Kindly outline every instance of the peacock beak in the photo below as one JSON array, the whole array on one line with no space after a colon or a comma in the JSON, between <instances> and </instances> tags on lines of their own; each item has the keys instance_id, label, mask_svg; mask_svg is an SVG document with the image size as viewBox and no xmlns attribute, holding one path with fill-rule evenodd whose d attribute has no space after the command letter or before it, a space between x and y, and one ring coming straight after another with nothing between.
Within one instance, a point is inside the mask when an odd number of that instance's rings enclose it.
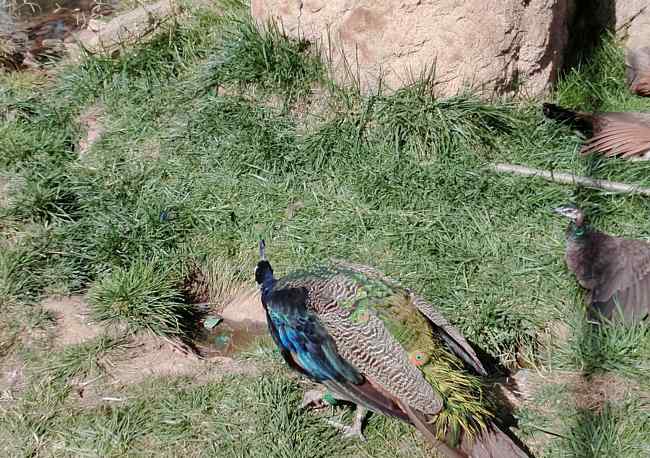
<instances>
[{"instance_id":1,"label":"peacock beak","mask_svg":"<svg viewBox=\"0 0 650 458\"><path fill-rule=\"evenodd\" d=\"M567 206L560 206L552 209L553 212L559 215L563 216L567 216Z\"/></svg>"}]
</instances>

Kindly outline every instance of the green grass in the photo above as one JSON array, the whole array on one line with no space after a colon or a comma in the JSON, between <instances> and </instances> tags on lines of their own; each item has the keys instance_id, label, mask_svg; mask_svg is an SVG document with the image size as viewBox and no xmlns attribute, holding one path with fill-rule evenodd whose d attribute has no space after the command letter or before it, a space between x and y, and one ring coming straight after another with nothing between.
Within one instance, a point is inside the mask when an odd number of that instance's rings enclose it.
<instances>
[{"instance_id":1,"label":"green grass","mask_svg":"<svg viewBox=\"0 0 650 458\"><path fill-rule=\"evenodd\" d=\"M423 457L427 455L414 447L421 443L403 423L374 416L370 418L366 432L368 443L342 441L335 431L326 424L324 418L332 416L333 412L325 412L320 415L294 407L300 402L300 385L294 380L272 374L259 377L226 377L222 383L196 386L187 379L168 380L154 379L129 391L129 402L108 404L92 408L69 407L65 415L61 407L51 407L41 426L36 424L33 417L13 411L0 418L11 431L23 434L33 432L5 445L5 449L15 455L42 447L44 453L60 456L119 456L127 453L133 456L150 456L153 450L157 456L203 456L298 457L303 456L326 457L330 456Z\"/></svg>"},{"instance_id":2,"label":"green grass","mask_svg":"<svg viewBox=\"0 0 650 458\"><path fill-rule=\"evenodd\" d=\"M133 263L128 269L117 268L105 277L95 283L88 293L91 315L94 320L112 325L118 325L125 323L134 331L148 330L159 335L182 335L187 331L184 320L191 314L190 308L183 300L171 274L154 265L141 261Z\"/></svg>"},{"instance_id":3,"label":"green grass","mask_svg":"<svg viewBox=\"0 0 650 458\"><path fill-rule=\"evenodd\" d=\"M647 438L647 431L650 426L650 414L648 414L647 407L634 402L628 402L618 406L607 404L598 412L586 409L579 409L570 416L571 429L563 442L564 450L569 456L585 458L611 456L642 457L646 456L650 450Z\"/></svg>"},{"instance_id":4,"label":"green grass","mask_svg":"<svg viewBox=\"0 0 650 458\"><path fill-rule=\"evenodd\" d=\"M556 91L558 103L586 111L647 111L648 106L647 101L631 93L626 85L623 43L618 42L614 36L607 35L601 45L595 49L594 54L570 72L559 84Z\"/></svg>"},{"instance_id":5,"label":"green grass","mask_svg":"<svg viewBox=\"0 0 650 458\"><path fill-rule=\"evenodd\" d=\"M118 337L106 335L102 335L96 339L64 348L56 358L47 365L46 373L53 381L68 380L74 377L85 377L94 372L103 372L107 369L101 364L101 358L109 352L118 348L124 345L126 341L124 337Z\"/></svg>"},{"instance_id":6,"label":"green grass","mask_svg":"<svg viewBox=\"0 0 650 458\"><path fill-rule=\"evenodd\" d=\"M645 324L629 327L618 325L592 325L581 321L573 330L572 336L566 346L560 349L559 359L567 367L580 367L585 375L590 375L595 373L612 372L631 378L638 379L641 383L648 384L647 376L650 372L650 366L647 356L650 349L650 328Z\"/></svg>"},{"instance_id":7,"label":"green grass","mask_svg":"<svg viewBox=\"0 0 650 458\"><path fill-rule=\"evenodd\" d=\"M289 41L280 26L273 22L269 23L262 32L249 20L240 18L241 14L226 15L223 31L223 40L209 60L205 71L206 85L211 88L226 86L232 84L241 87L253 84L260 89L275 91L283 94L287 102L307 94L311 84L322 77L323 71L320 59L308 53L310 45L307 41Z\"/></svg>"},{"instance_id":8,"label":"green grass","mask_svg":"<svg viewBox=\"0 0 650 458\"><path fill-rule=\"evenodd\" d=\"M252 284L259 236L266 238L268 254L278 275L334 256L373 265L430 299L471 340L499 362L513 368L523 363L551 373L566 371L588 375L612 372L640 383L647 377L650 336L646 327L586 326L580 290L563 262L565 222L553 215L550 208L571 200L587 208L595 226L617 235L649 238L648 200L490 172L489 162L509 162L650 186L650 164L576 156L581 139L566 127L544 119L538 101L482 100L467 92L448 99L436 98L427 78L393 94L362 97L327 80L313 49L288 39L272 24L262 34L231 4L231 14L221 17L203 9L176 23L146 45L124 52L119 58L89 57L79 66L61 69L52 83L36 84L26 75L0 75L0 176L11 179L6 206L0 209L0 309L9 320L0 330L0 356L24 359L32 369L21 399L0 411L0 433L21 438L6 445L7 455L177 455L262 456L425 456L429 453L409 427L376 415L369 420L367 445L342 441L314 414L295 410L303 387L279 363L275 351L242 360L265 369L259 377L236 376L200 384L184 378L156 379L125 389L126 402L87 407L66 397L59 385L43 386L36 374L48 373L63 381L93 373L113 344L103 338L66 349L48 359L47 350L23 337L34 329L46 328L37 300L53 292L88 294L92 316L106 325L126 323L131 329L184 337L191 327L189 301L224 301L241 282ZM598 414L550 401L557 393L547 390L533 404L544 409L519 412L524 440L545 437L535 449L540 456L604 456L618 447L634 456L636 443L649 431L642 402L614 403ZM621 49L609 39L588 63L564 77L553 96L556 102L582 109L649 109L650 102L629 95L624 85ZM105 134L83 157L75 146L82 133L77 116L90 106L102 106ZM569 326L567 338L543 338L557 323ZM557 425L552 422L568 409L576 414ZM551 437L534 429L535 424L558 434ZM322 102L320 114L304 109Z\"/></svg>"}]
</instances>

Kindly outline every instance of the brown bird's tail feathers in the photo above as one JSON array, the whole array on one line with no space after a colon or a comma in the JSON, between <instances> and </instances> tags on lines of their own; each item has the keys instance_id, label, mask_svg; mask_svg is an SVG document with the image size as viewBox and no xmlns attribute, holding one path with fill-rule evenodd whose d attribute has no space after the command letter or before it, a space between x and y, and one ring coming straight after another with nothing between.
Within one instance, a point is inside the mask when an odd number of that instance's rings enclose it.
<instances>
[{"instance_id":1,"label":"brown bird's tail feathers","mask_svg":"<svg viewBox=\"0 0 650 458\"><path fill-rule=\"evenodd\" d=\"M436 449L439 453L448 458L532 458L531 454L518 445L494 423L490 422L478 437L471 437L467 435L463 435L459 446L452 446L437 438L433 425L427 421L425 415L400 402L400 407L405 411L412 423Z\"/></svg>"},{"instance_id":2,"label":"brown bird's tail feathers","mask_svg":"<svg viewBox=\"0 0 650 458\"><path fill-rule=\"evenodd\" d=\"M639 96L650 97L650 46L636 49L628 49L626 56L626 78L631 91Z\"/></svg>"},{"instance_id":3,"label":"brown bird's tail feathers","mask_svg":"<svg viewBox=\"0 0 650 458\"><path fill-rule=\"evenodd\" d=\"M514 440L495 424L491 422L479 437L473 438L465 437L462 442L461 448L468 457L475 458L530 458L533 456L513 441Z\"/></svg>"},{"instance_id":4,"label":"brown bird's tail feathers","mask_svg":"<svg viewBox=\"0 0 650 458\"><path fill-rule=\"evenodd\" d=\"M650 70L647 75L642 79L636 82L633 87L633 90L637 95L645 97L650 97Z\"/></svg>"}]
</instances>

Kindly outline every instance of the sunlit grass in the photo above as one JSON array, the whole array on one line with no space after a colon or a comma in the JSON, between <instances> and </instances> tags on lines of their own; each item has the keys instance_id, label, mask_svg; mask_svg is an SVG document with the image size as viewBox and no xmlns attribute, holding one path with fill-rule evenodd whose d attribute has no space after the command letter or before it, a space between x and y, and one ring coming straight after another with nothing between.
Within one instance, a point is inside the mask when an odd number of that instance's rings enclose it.
<instances>
[{"instance_id":1,"label":"sunlit grass","mask_svg":"<svg viewBox=\"0 0 650 458\"><path fill-rule=\"evenodd\" d=\"M427 79L394 93L362 97L325 80L314 49L289 39L275 25L260 33L240 11L222 17L203 11L173 25L151 42L114 58L91 56L79 66L64 69L50 85L25 87L15 82L0 88L0 173L12 179L1 214L0 302L11 305L11 325L0 328L0 353L43 364L41 349L23 341L28 312L52 288L88 295L92 316L100 322L176 336L187 334L191 300L218 300L252 278L258 238L264 236L277 275L331 257L372 264L421 293L490 356L513 369L522 364L591 375L610 371L640 381L648 369L648 328L590 327L583 323L582 294L563 261L565 222L552 215L551 207L573 200L587 208L595 225L616 235L650 237L647 200L631 195L617 195L493 173L487 165L495 160L650 185L650 164L577 157L580 138L568 128L544 119L537 103L506 100L482 100L467 92L451 98L436 98ZM241 358L266 368L262 378L240 376L198 386L185 378L150 381L129 389L128 403L87 407L67 405L64 395L32 378L24 398L0 414L0 433L23 438L9 447L6 455L49 453L177 456L181 454L236 456L244 449L257 456L357 456L427 456L428 452L407 425L376 415L369 420L367 445L342 441L314 414L296 409L302 387L278 364L279 356L267 348L261 356ZM640 454L634 443L650 431L639 403L614 403L602 412L575 412L538 451L568 451L573 456L598 456L618 448ZM590 61L561 80L555 101L580 109L648 109L650 102L628 95L624 86L621 50L610 39ZM112 343L102 339L62 350L44 365L62 381L97 370ZM104 134L82 157L76 144L83 134L77 115L96 103L103 107ZM310 101L320 85L327 112L305 123L295 108ZM548 404L553 392L534 402L547 408L533 420L546 427L567 410L562 403ZM569 323L567 339L549 344L540 338L553 323ZM183 290L199 274L208 285L193 291Z\"/></svg>"}]
</instances>

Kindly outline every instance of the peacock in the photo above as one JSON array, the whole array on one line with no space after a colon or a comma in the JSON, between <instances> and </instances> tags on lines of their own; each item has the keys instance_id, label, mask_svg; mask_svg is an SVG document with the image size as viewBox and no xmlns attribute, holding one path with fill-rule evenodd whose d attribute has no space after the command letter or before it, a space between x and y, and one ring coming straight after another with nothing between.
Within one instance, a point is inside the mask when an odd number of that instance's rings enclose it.
<instances>
[{"instance_id":1,"label":"peacock","mask_svg":"<svg viewBox=\"0 0 650 458\"><path fill-rule=\"evenodd\" d=\"M566 122L590 138L585 142L580 151L584 155L599 152L609 157L618 156L628 159L637 160L650 160L650 113L634 112L602 112L594 113L580 112L566 109L554 104L546 103L543 106L543 112L546 117L559 121Z\"/></svg>"},{"instance_id":2,"label":"peacock","mask_svg":"<svg viewBox=\"0 0 650 458\"><path fill-rule=\"evenodd\" d=\"M368 410L397 418L413 425L444 455L451 458L474 457L510 458L531 456L499 428L482 388L480 376L487 375L485 368L468 342L431 304L374 268L342 261L332 261L324 265L291 273L280 279L275 278L261 240L260 258L255 271L256 282L260 285L262 304L266 312L269 331L287 365L312 380L323 385L326 390L313 390L305 393L302 405L342 400L356 404L357 408L353 424L349 426L331 422L348 436L363 439L362 425Z\"/></svg>"},{"instance_id":3,"label":"peacock","mask_svg":"<svg viewBox=\"0 0 650 458\"><path fill-rule=\"evenodd\" d=\"M639 96L650 97L650 46L640 48L628 49L626 55L626 76L627 82L631 91Z\"/></svg>"},{"instance_id":4,"label":"peacock","mask_svg":"<svg viewBox=\"0 0 650 458\"><path fill-rule=\"evenodd\" d=\"M583 211L574 205L568 204L555 208L554 211L570 220L566 235L566 246L565 259L568 267L575 274L580 285L589 291L586 298L590 320L601 320L603 317L612 321L620 321L630 324L642 321L650 314L650 244L644 241L611 236L593 229L587 222Z\"/></svg>"}]
</instances>

